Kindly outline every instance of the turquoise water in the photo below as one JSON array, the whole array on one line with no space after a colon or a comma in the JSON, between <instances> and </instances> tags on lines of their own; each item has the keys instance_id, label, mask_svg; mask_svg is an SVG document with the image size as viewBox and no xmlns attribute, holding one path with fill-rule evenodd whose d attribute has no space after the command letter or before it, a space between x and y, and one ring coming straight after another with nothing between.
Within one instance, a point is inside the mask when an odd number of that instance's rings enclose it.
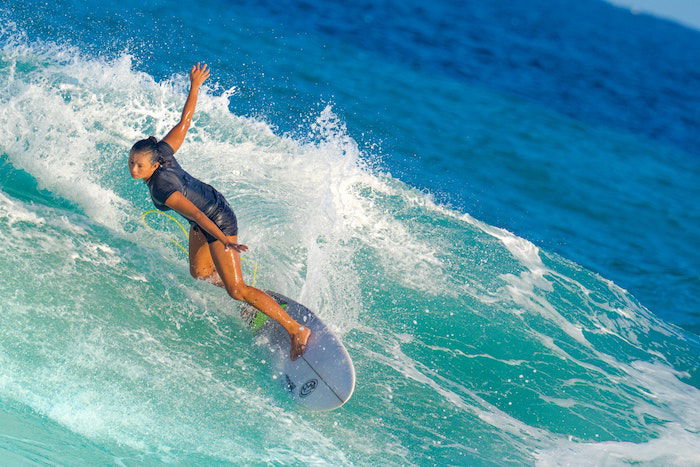
<instances>
[{"instance_id":1,"label":"turquoise water","mask_svg":"<svg viewBox=\"0 0 700 467\"><path fill-rule=\"evenodd\" d=\"M201 93L194 124L178 158L185 170L220 189L234 207L240 222L240 237L251 249L247 256L261 265L258 286L282 292L314 309L342 337L356 365L358 383L352 400L340 410L328 413L301 412L269 378L269 361L237 317L237 307L221 289L190 278L184 254L169 241L177 233L172 224L155 222L155 231L140 224L141 213L152 208L146 187L127 176L126 149L144 134L163 135L179 117L187 83L184 74L145 73L132 51L103 56L72 46L28 38L20 29L5 29L0 59L0 249L0 458L7 463L152 465L166 463L193 465L260 464L404 465L619 464L697 465L700 424L700 338L654 314L615 282L531 241L488 223L391 174L389 155L360 141L331 103L309 112L295 132L284 132L267 117L230 110L239 90L215 84ZM471 98L489 105L489 112L521 121L535 109L549 128L575 129L602 144L641 144L631 136L577 123L569 118L483 88L474 88ZM656 174L653 145L646 165ZM560 163L554 170L578 170L575 164Z\"/></svg>"}]
</instances>

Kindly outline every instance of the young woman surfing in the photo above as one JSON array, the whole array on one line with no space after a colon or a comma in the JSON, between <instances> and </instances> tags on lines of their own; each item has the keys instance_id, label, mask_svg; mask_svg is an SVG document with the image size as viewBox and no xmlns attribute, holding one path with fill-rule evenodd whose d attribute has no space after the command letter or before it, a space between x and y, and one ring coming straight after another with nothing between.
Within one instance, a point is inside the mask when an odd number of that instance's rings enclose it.
<instances>
[{"instance_id":1,"label":"young woman surfing","mask_svg":"<svg viewBox=\"0 0 700 467\"><path fill-rule=\"evenodd\" d=\"M234 213L223 195L211 186L193 177L183 170L173 155L181 146L191 122L200 86L209 76L210 70L198 63L190 71L191 86L179 123L159 142L153 136L135 143L131 149L128 162L132 179L143 179L149 189L154 205L161 211L174 210L190 222L189 241L189 253L190 273L194 278L206 280L224 288L233 299L246 302L278 322L287 330L291 339L290 357L293 361L303 354L311 331L291 318L272 297L259 290L244 283L241 269L239 252L247 251L248 247L237 242L237 221Z\"/></svg>"}]
</instances>

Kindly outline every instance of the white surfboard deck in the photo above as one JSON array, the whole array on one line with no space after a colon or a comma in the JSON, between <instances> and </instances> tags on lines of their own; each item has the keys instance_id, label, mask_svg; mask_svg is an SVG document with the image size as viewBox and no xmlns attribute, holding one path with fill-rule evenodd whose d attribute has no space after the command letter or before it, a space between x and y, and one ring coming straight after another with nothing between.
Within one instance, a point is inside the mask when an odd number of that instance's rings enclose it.
<instances>
[{"instance_id":1,"label":"white surfboard deck","mask_svg":"<svg viewBox=\"0 0 700 467\"><path fill-rule=\"evenodd\" d=\"M314 410L331 410L342 406L352 395L355 384L355 371L351 358L342 343L324 323L308 308L278 293L265 291L279 303L294 320L310 328L312 332L304 354L294 362L290 358L290 337L283 327L246 303L241 308L241 317L248 328L268 346L273 358L273 375L279 381L294 400L306 408Z\"/></svg>"}]
</instances>

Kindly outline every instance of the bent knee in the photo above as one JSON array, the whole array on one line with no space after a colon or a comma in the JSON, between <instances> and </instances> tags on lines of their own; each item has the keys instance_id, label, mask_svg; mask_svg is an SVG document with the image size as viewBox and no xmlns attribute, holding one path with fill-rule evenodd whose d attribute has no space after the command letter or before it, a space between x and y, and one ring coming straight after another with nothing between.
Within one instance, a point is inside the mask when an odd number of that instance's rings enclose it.
<instances>
[{"instance_id":1,"label":"bent knee","mask_svg":"<svg viewBox=\"0 0 700 467\"><path fill-rule=\"evenodd\" d=\"M201 268L190 268L190 273L193 278L197 279L206 280L212 277L217 275L216 271L211 269Z\"/></svg>"},{"instance_id":2,"label":"bent knee","mask_svg":"<svg viewBox=\"0 0 700 467\"><path fill-rule=\"evenodd\" d=\"M246 292L249 287L243 283L231 285L226 287L227 293L234 299L240 301L245 301Z\"/></svg>"}]
</instances>

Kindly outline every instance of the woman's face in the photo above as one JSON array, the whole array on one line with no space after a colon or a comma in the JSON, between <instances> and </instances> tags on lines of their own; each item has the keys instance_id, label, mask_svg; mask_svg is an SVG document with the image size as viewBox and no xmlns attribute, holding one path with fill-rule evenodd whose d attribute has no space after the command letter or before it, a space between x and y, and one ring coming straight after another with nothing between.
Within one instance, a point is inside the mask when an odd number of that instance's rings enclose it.
<instances>
[{"instance_id":1,"label":"woman's face","mask_svg":"<svg viewBox=\"0 0 700 467\"><path fill-rule=\"evenodd\" d=\"M132 179L147 179L151 177L153 173L159 166L158 162L151 163L150 158L150 154L144 152L138 153L131 152L129 156L128 163Z\"/></svg>"}]
</instances>

